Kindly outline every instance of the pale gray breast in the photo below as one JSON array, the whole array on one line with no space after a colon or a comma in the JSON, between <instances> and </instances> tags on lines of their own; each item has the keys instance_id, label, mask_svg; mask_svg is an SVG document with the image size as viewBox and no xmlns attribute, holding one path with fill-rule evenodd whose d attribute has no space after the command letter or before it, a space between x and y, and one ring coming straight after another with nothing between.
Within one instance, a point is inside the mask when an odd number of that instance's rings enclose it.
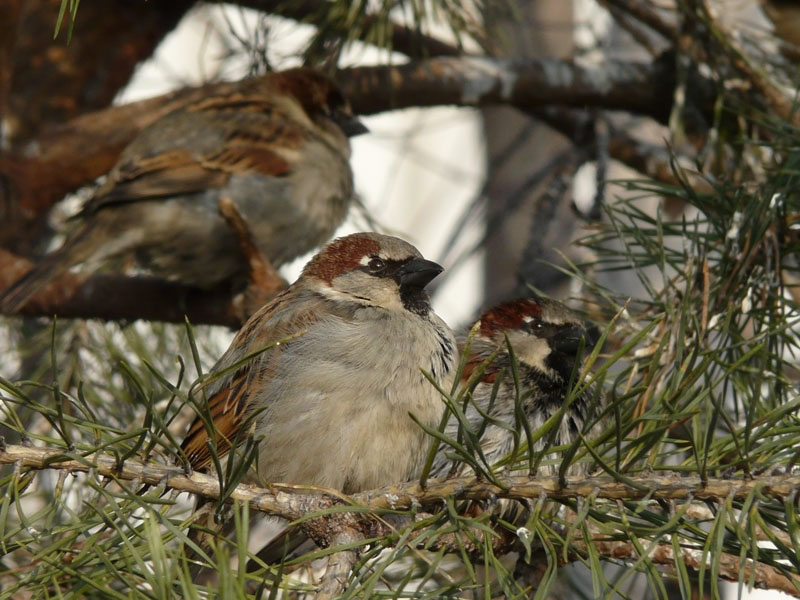
<instances>
[{"instance_id":1,"label":"pale gray breast","mask_svg":"<svg viewBox=\"0 0 800 600\"><path fill-rule=\"evenodd\" d=\"M253 406L264 407L258 418L258 432L262 437L259 467L261 475L267 479L329 486L350 491L382 485L412 477L417 472L426 447L424 431L408 417L409 411L429 425L436 425L444 407L435 389L423 376L419 367L430 370L432 364L439 363L442 343L455 343L448 331L416 315L385 315L385 311L368 308L357 310L352 321L330 316L310 326L306 334L291 342L283 349L273 378L261 391ZM453 362L453 357L446 360L449 375ZM420 361L402 359L411 356L421 356Z\"/></svg>"},{"instance_id":2,"label":"pale gray breast","mask_svg":"<svg viewBox=\"0 0 800 600\"><path fill-rule=\"evenodd\" d=\"M391 404L404 405L406 401L403 390L409 386L420 384L426 380L420 369L437 372L441 378L444 370L451 371L454 360L452 353L455 344L446 328L427 319L411 313L399 315L379 309L363 308L355 311L352 321L332 316L311 325L305 334L290 343L283 352L282 362L295 360L306 367L292 375L278 374L275 386L301 385L332 390L343 388L350 389L354 376L361 384L365 396L385 398ZM448 346L449 358L441 359L442 346Z\"/></svg>"}]
</instances>

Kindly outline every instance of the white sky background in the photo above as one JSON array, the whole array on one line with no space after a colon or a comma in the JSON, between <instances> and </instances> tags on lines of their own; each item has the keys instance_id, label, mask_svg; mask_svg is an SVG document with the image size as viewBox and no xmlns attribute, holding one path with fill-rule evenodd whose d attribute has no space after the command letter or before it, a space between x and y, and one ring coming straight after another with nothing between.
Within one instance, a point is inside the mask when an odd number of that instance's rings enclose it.
<instances>
[{"instance_id":1,"label":"white sky background","mask_svg":"<svg viewBox=\"0 0 800 600\"><path fill-rule=\"evenodd\" d=\"M482 183L485 169L484 148L479 115L475 110L443 107L434 109L410 109L361 118L371 132L352 139L352 164L357 192L380 231L397 235L416 245L426 258L441 262L444 244L463 209L474 197ZM240 48L230 29L247 39L260 18L254 11L216 4L193 10L163 42L152 59L140 66L130 84L116 100L120 103L151 97L181 86L217 79L238 79L247 75L248 60L246 56L232 60L224 57L228 47ZM449 275L434 297L434 309L454 328L474 319L481 302L483 256L480 252ZM270 18L269 59L275 69L298 66L300 61L294 57L308 38L310 27L285 20ZM386 62L387 53L361 45L343 55L340 66ZM370 228L356 210L338 231L338 235ZM307 255L284 267L281 271L291 282L308 259ZM478 240L482 232L474 225L460 238L465 247ZM405 61L401 54L390 57L395 62Z\"/></svg>"}]
</instances>

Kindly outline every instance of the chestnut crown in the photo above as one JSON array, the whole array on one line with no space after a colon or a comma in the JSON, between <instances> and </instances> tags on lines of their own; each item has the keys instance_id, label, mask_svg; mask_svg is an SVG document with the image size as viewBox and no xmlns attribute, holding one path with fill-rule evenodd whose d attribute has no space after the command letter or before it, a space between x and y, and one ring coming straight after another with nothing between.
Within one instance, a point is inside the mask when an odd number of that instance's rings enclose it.
<instances>
[{"instance_id":1,"label":"chestnut crown","mask_svg":"<svg viewBox=\"0 0 800 600\"><path fill-rule=\"evenodd\" d=\"M430 300L423 288L444 269L440 265L425 259L415 247L399 238L370 232L345 236L332 241L306 265L302 276L323 282L323 293L333 298L350 300L365 305L391 310L405 310L424 315L430 311Z\"/></svg>"}]
</instances>

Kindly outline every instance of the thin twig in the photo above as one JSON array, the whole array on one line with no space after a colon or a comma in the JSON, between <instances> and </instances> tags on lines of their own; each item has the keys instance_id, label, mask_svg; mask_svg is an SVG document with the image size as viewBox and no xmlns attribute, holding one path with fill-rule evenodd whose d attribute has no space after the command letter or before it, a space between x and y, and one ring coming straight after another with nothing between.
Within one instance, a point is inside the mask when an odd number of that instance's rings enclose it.
<instances>
[{"instance_id":1,"label":"thin twig","mask_svg":"<svg viewBox=\"0 0 800 600\"><path fill-rule=\"evenodd\" d=\"M608 6L614 6L620 11L628 15L635 20L646 25L669 40L676 40L678 33L678 29L676 25L666 22L649 3L638 0L601 0L601 4Z\"/></svg>"},{"instance_id":2,"label":"thin twig","mask_svg":"<svg viewBox=\"0 0 800 600\"><path fill-rule=\"evenodd\" d=\"M752 576L754 588L779 590L795 597L800 597L800 576L782 571L777 568L749 559L742 559L732 554L723 552L717 553L713 558L719 565L718 577L728 581L749 581ZM676 564L684 564L695 571L703 567L710 569L712 556L707 553L704 560L702 547L681 547L680 555L676 557L672 544L659 543L648 554L648 560L654 564L665 566L671 571ZM612 557L618 560L636 560L640 557L633 543L620 541L603 541L599 539L592 539L593 551L602 556ZM572 542L572 549L585 555L588 551L588 545L581 539ZM648 548L652 545L652 540L642 539L638 541L641 547Z\"/></svg>"}]
</instances>

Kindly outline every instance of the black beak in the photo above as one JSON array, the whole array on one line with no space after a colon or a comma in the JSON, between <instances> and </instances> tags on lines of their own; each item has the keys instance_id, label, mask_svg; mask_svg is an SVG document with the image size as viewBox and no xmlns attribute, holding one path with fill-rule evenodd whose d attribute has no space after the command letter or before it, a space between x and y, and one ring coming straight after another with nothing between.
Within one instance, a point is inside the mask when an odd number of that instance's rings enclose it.
<instances>
[{"instance_id":1,"label":"black beak","mask_svg":"<svg viewBox=\"0 0 800 600\"><path fill-rule=\"evenodd\" d=\"M577 355L580 347L581 339L585 340L584 345L584 349L592 347L594 345L589 335L584 328L577 326L573 326L558 332L551 340L553 348L558 352L569 355Z\"/></svg>"},{"instance_id":2,"label":"black beak","mask_svg":"<svg viewBox=\"0 0 800 600\"><path fill-rule=\"evenodd\" d=\"M342 130L346 136L351 137L357 136L369 132L369 129L355 116L347 112L339 111L333 114L333 119Z\"/></svg>"},{"instance_id":3,"label":"black beak","mask_svg":"<svg viewBox=\"0 0 800 600\"><path fill-rule=\"evenodd\" d=\"M406 263L396 271L396 279L401 286L405 286L423 288L440 273L444 270L441 266L434 262L419 258L415 258Z\"/></svg>"}]
</instances>

